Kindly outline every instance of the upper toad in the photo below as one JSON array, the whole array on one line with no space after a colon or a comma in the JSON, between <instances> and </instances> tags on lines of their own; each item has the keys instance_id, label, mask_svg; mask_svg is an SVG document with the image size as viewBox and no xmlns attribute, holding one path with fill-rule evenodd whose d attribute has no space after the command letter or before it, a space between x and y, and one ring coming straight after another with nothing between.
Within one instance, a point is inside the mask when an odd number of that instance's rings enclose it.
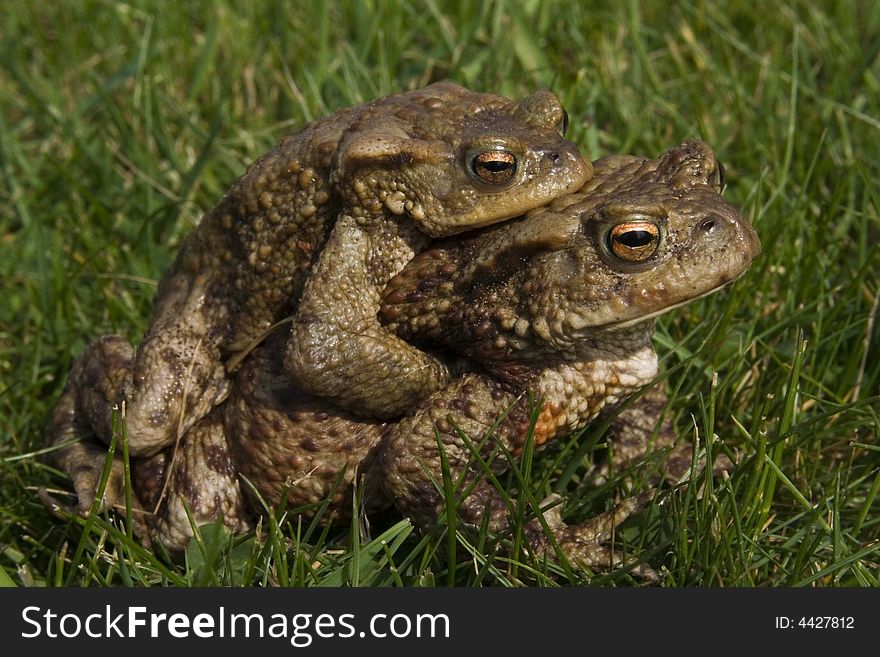
<instances>
[{"instance_id":1,"label":"upper toad","mask_svg":"<svg viewBox=\"0 0 880 657\"><path fill-rule=\"evenodd\" d=\"M76 362L53 417L48 443L62 446L92 431L107 444L112 436L113 411L125 401L129 451L136 456L149 455L174 442L228 394L228 365L278 320L297 311L286 363L300 386L365 414L386 416L398 414L448 381L447 365L401 340L379 325L376 315L383 286L434 236L441 236L508 219L578 187L591 175L591 166L561 134L567 117L555 96L541 91L519 102L441 82L416 91L393 95L342 111L304 127L254 163L182 244L176 259L159 284L151 325L136 350L119 337L106 336L90 344ZM87 443L59 448L54 459L73 476L82 511L88 508L101 472ZM364 373L383 372L380 385Z\"/></svg>"}]
</instances>

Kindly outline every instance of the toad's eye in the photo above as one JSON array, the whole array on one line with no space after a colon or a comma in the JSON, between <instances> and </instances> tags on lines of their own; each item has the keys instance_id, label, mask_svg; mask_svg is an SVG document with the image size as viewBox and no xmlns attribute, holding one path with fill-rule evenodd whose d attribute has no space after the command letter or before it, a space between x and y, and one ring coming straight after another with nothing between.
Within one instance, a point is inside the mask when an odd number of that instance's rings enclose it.
<instances>
[{"instance_id":1,"label":"toad's eye","mask_svg":"<svg viewBox=\"0 0 880 657\"><path fill-rule=\"evenodd\" d=\"M564 137L568 129L569 125L569 115L566 110L563 109L563 113L562 122L559 127L560 135Z\"/></svg>"},{"instance_id":2,"label":"toad's eye","mask_svg":"<svg viewBox=\"0 0 880 657\"><path fill-rule=\"evenodd\" d=\"M484 183L495 185L504 185L509 183L513 180L517 170L517 159L511 152L503 150L490 150L481 152L473 156L470 161L471 173Z\"/></svg>"},{"instance_id":3,"label":"toad's eye","mask_svg":"<svg viewBox=\"0 0 880 657\"><path fill-rule=\"evenodd\" d=\"M629 263L641 263L652 257L657 251L660 241L660 231L656 224L644 221L639 221L619 224L612 227L607 236L607 246L609 251L618 258Z\"/></svg>"}]
</instances>

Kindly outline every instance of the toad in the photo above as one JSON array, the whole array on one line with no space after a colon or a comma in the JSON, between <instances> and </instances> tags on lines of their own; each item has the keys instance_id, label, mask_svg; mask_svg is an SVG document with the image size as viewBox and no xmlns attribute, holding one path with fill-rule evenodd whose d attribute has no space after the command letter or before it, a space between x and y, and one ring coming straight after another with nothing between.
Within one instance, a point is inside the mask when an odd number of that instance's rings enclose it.
<instances>
[{"instance_id":1,"label":"toad","mask_svg":"<svg viewBox=\"0 0 880 657\"><path fill-rule=\"evenodd\" d=\"M576 432L653 381L659 366L651 340L656 316L718 290L741 275L761 250L756 233L735 207L721 198L722 172L709 146L691 140L655 159L615 155L594 162L595 177L576 193L470 238L449 239L417 255L384 290L380 316L386 327L415 344L467 360L469 370L411 409L400 421L366 420L291 385L279 360L284 341L274 337L251 354L237 376L228 400L186 435L178 446L133 466L135 492L147 509L159 509L148 521L153 538L172 548L182 548L193 534L183 501L197 523L220 519L237 531L247 526L249 514L282 503L307 513L326 500L339 516L351 512L354 485L362 476L367 510L392 504L423 530L434 526L445 511L444 470L452 476L456 513L462 522L502 533L508 528L510 510L490 480L533 441L536 449ZM553 555L556 548L583 567L612 567L621 557L605 544L618 524L641 508L651 496L649 491L623 500L598 517L573 525L564 524L556 507L534 510L525 534L532 550ZM614 418L615 459L622 464L673 442L669 424L651 438L664 404L660 390L654 388ZM668 453L667 467L678 474L688 467L690 454L678 447ZM636 565L632 571L648 579L654 576L649 566Z\"/></svg>"},{"instance_id":2,"label":"toad","mask_svg":"<svg viewBox=\"0 0 880 657\"><path fill-rule=\"evenodd\" d=\"M100 477L103 445L74 440L94 432L103 443L111 442L115 410L124 402L129 453L146 457L173 443L227 396L230 368L271 325L296 312L285 360L289 376L304 390L330 398L335 404L369 416L394 417L449 381L448 365L400 339L377 322L381 289L431 239L506 220L580 187L591 174L591 166L562 135L568 118L555 95L539 91L518 103L495 95L474 92L450 83L438 83L419 90L390 96L344 110L306 126L257 160L188 236L158 287L151 324L137 350L119 336L105 336L90 344L77 359L52 418L47 442L58 447L53 460L73 478L83 512L90 506Z\"/></svg>"}]
</instances>

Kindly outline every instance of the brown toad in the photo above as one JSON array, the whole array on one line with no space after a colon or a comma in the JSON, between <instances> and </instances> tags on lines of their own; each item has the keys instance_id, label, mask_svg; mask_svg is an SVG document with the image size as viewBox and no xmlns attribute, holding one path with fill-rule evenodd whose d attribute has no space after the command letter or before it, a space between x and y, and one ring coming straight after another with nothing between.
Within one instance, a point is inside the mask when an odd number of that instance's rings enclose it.
<instances>
[{"instance_id":1,"label":"brown toad","mask_svg":"<svg viewBox=\"0 0 880 657\"><path fill-rule=\"evenodd\" d=\"M518 103L496 95L477 93L447 82L392 96L344 110L304 127L254 163L190 234L158 287L151 325L136 350L118 336L106 336L90 344L76 362L52 419L48 443L62 446L54 460L73 477L82 510L88 509L101 473L100 445L70 442L93 431L106 444L112 437L113 410L125 402L129 450L138 457L151 454L174 442L227 395L230 365L274 323L296 311L286 363L301 388L333 399L338 404L372 416L398 415L449 380L447 365L390 334L376 320L381 289L430 239L505 220L581 186L591 174L591 166L561 134L567 117L554 94L540 91Z\"/></svg>"},{"instance_id":2,"label":"brown toad","mask_svg":"<svg viewBox=\"0 0 880 657\"><path fill-rule=\"evenodd\" d=\"M761 249L752 226L720 194L720 169L710 148L692 140L655 159L615 156L595 162L595 176L584 188L516 221L484 230L476 238L448 240L418 255L385 289L382 320L406 339L465 356L474 367L394 423L362 420L292 386L278 360L284 343L275 337L254 352L239 372L227 401L185 437L178 447L134 465L135 491L147 508L160 510L149 521L154 538L175 549L185 545L193 530L182 510L185 499L197 523L221 518L235 530L247 524L246 507L261 512L260 500L290 509L327 500L338 513L350 512L355 478L363 475L368 508L392 503L421 528L434 526L445 508L439 439L457 491L470 491L456 500L457 515L466 523L504 532L510 511L486 476L485 467L497 474L507 466L498 450L518 455L530 434L538 446L576 431L653 380L658 362L651 340L654 317L726 285L742 274ZM549 540L538 517L530 522L525 533L534 551L552 553L554 543L573 560L588 566L610 566L618 557L603 544L618 523L641 507L646 495L625 500L598 518L568 527L552 509L542 516L554 536ZM664 402L654 389L615 418L616 461L625 462L671 442L668 424L655 441L650 440ZM672 450L668 467L680 473L690 456L684 449ZM161 490L170 469L174 471L163 499ZM636 569L647 578L651 569ZM472 438L469 446L459 431Z\"/></svg>"}]
</instances>

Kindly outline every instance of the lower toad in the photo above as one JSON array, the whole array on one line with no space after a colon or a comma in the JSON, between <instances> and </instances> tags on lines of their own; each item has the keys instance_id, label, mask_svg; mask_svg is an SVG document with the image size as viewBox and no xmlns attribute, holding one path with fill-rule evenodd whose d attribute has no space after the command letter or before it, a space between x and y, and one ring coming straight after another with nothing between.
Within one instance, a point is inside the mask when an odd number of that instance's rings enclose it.
<instances>
[{"instance_id":1,"label":"lower toad","mask_svg":"<svg viewBox=\"0 0 880 657\"><path fill-rule=\"evenodd\" d=\"M380 317L385 326L412 344L468 362L468 371L394 422L362 419L292 386L282 366L283 341L273 337L251 354L236 377L228 400L188 432L177 446L133 465L135 493L145 508L159 510L147 520L152 538L175 550L184 547L193 533L183 509L185 499L197 524L220 518L237 532L247 526L251 513L284 501L288 509L327 500L336 515L351 513L352 487L363 477L368 510L392 504L423 530L434 526L445 511L444 469L452 476L457 514L463 523L500 533L507 530L511 511L486 474L504 471L508 455L519 456L531 439L538 448L576 432L653 381L659 368L651 338L656 316L717 290L741 276L761 250L755 230L721 194L721 169L708 145L690 140L655 159L613 155L594 163L594 178L582 189L507 224L489 228L468 239L450 239L417 256L385 289ZM532 550L541 555L560 549L569 559L586 567L612 567L621 559L606 543L617 525L641 508L651 491L623 500L603 515L575 525L564 525L556 509L536 509L524 532ZM623 464L674 441L667 425L652 439L664 402L656 388L618 414L612 426L615 462ZM670 451L666 466L676 474L689 467L690 453L677 447ZM638 564L632 571L650 579L651 569Z\"/></svg>"}]
</instances>

